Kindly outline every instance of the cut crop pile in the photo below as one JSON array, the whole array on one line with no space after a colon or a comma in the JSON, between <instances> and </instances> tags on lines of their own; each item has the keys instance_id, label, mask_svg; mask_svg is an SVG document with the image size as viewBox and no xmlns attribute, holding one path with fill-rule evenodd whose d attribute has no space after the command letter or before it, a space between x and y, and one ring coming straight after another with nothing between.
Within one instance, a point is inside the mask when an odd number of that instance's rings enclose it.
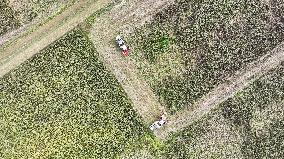
<instances>
[{"instance_id":1,"label":"cut crop pile","mask_svg":"<svg viewBox=\"0 0 284 159\"><path fill-rule=\"evenodd\" d=\"M208 116L193 124L169 141L164 153L167 157L165 158L249 158L280 158L283 156L284 120L284 65L282 65L267 74L258 80L254 82L244 90L240 92L220 105L218 109L214 111Z\"/></svg>"},{"instance_id":2,"label":"cut crop pile","mask_svg":"<svg viewBox=\"0 0 284 159\"><path fill-rule=\"evenodd\" d=\"M11 30L18 28L20 25L20 23L18 19L17 18L17 14L9 5L8 7L8 2L5 0L0 0L0 36Z\"/></svg>"},{"instance_id":3,"label":"cut crop pile","mask_svg":"<svg viewBox=\"0 0 284 159\"><path fill-rule=\"evenodd\" d=\"M130 101L116 79L104 66L98 59L96 52L92 44L80 30L76 30L69 33L14 70L0 79L0 147L0 158L112 158L124 151L125 146L131 142L135 141L144 135L144 126L133 109Z\"/></svg>"},{"instance_id":4,"label":"cut crop pile","mask_svg":"<svg viewBox=\"0 0 284 159\"><path fill-rule=\"evenodd\" d=\"M250 0L252 1L242 0L237 1L231 0L181 0L156 15L152 21L141 28L128 39L130 44L133 48L134 52L131 57L136 61L138 67L154 91L160 98L161 102L167 105L168 109L173 112L191 104L206 94L213 88L220 84L237 71L243 68L271 50L277 45L284 40L284 2L275 0L267 1Z\"/></svg>"}]
</instances>

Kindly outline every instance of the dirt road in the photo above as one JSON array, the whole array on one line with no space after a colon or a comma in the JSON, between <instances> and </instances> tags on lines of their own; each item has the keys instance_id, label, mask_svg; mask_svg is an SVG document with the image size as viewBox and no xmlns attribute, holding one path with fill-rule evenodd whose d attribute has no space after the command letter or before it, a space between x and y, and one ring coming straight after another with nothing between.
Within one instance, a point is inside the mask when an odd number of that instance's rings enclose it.
<instances>
[{"instance_id":1,"label":"dirt road","mask_svg":"<svg viewBox=\"0 0 284 159\"><path fill-rule=\"evenodd\" d=\"M284 43L279 45L269 53L261 58L257 61L253 63L243 70L241 70L229 79L228 78L228 82L218 86L203 98L200 100L189 109L181 112L179 112L175 115L170 117L168 124L163 130L156 132L156 135L164 139L171 133L177 132L195 121L199 120L203 116L210 112L211 110L215 108L221 103L231 97L239 91L243 89L251 83L266 73L270 70L281 64L282 61L284 61Z\"/></svg>"},{"instance_id":2,"label":"dirt road","mask_svg":"<svg viewBox=\"0 0 284 159\"><path fill-rule=\"evenodd\" d=\"M122 31L124 35L131 32L135 26L141 25L146 21L150 19L152 15L153 15L166 6L173 2L173 0L161 0L157 1L149 0L135 0L131 1L124 1L119 5L115 6L110 12L103 16L98 18L97 21L93 27L94 28L90 36L94 43L96 47L98 52L101 56L106 65L114 74L126 92L133 103L134 108L147 124L149 124L159 117L160 113L164 108L160 104L157 99L152 90L142 77L139 76L139 73L136 67L130 59L126 57L122 57L119 50L117 50L116 45L114 41L117 34L118 34Z\"/></svg>"},{"instance_id":3,"label":"dirt road","mask_svg":"<svg viewBox=\"0 0 284 159\"><path fill-rule=\"evenodd\" d=\"M62 13L43 25L33 32L25 35L16 40L8 46L4 48L0 49L0 77L1 77L25 61L56 40L85 20L85 19L96 11L104 7L112 1L110 0L98 0L96 1L90 0L81 1L71 6Z\"/></svg>"}]
</instances>

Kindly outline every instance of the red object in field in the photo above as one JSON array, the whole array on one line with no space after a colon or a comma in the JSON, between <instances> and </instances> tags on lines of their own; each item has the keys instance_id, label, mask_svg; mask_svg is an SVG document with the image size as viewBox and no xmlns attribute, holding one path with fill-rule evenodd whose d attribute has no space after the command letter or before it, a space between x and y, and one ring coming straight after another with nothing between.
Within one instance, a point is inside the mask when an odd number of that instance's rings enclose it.
<instances>
[{"instance_id":1,"label":"red object in field","mask_svg":"<svg viewBox=\"0 0 284 159\"><path fill-rule=\"evenodd\" d=\"M123 50L122 53L122 55L127 56L128 56L129 52L129 49L125 50Z\"/></svg>"}]
</instances>

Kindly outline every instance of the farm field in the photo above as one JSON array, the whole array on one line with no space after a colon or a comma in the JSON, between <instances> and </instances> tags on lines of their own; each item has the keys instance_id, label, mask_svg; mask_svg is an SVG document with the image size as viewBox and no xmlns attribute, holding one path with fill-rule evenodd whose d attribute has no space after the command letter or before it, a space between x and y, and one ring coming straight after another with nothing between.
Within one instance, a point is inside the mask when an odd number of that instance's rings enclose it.
<instances>
[{"instance_id":1,"label":"farm field","mask_svg":"<svg viewBox=\"0 0 284 159\"><path fill-rule=\"evenodd\" d=\"M60 14L56 16L49 20L45 23L36 24L29 28L29 30L25 31L15 39L8 42L0 48L0 76L2 76L10 71L26 60L30 58L37 53L62 36L66 33L70 31L77 26L82 24L90 15L93 19L98 12L104 12L100 9L103 9L109 5L110 0L99 0L95 2L90 0L86 1L81 1L69 7ZM96 14L93 16L91 15Z\"/></svg>"},{"instance_id":2,"label":"farm field","mask_svg":"<svg viewBox=\"0 0 284 159\"><path fill-rule=\"evenodd\" d=\"M284 135L283 131L284 113L284 65L281 65L254 82L249 86L235 95L235 96L222 103L219 107L201 120L191 125L184 130L177 134L170 140L166 143L167 145L163 152L166 158L281 158L283 155L283 144L282 144Z\"/></svg>"},{"instance_id":3,"label":"farm field","mask_svg":"<svg viewBox=\"0 0 284 159\"><path fill-rule=\"evenodd\" d=\"M27 26L38 23L42 23L52 17L64 10L67 7L75 3L78 0L40 0L36 1L32 0L1 0L0 3L0 45L7 41L11 38L15 36L27 28Z\"/></svg>"},{"instance_id":4,"label":"farm field","mask_svg":"<svg viewBox=\"0 0 284 159\"><path fill-rule=\"evenodd\" d=\"M161 103L167 106L169 112L174 113L192 104L208 93L215 87L223 82L237 71L245 67L249 64L265 54L283 41L284 37L283 9L284 5L284 1L246 1L242 0L237 2L229 0L224 3L221 1L208 0L200 1L188 1L184 0L176 3L154 16L153 20L137 30L132 36L127 38L128 43L132 47L133 53L131 57L140 71L144 78L159 98Z\"/></svg>"},{"instance_id":5,"label":"farm field","mask_svg":"<svg viewBox=\"0 0 284 159\"><path fill-rule=\"evenodd\" d=\"M284 87L284 1L280 0L247 1L195 0L161 0L157 1L147 0L102 0L94 1L90 0L77 3L32 32L27 32L26 37L19 37L8 46L0 49L0 158L117 158L132 159L141 158L145 159L159 158L163 159L174 158L279 158L283 157ZM51 8L76 2L70 1L15 1L4 3L8 13L17 13L15 6L32 5L21 9L34 10L44 13L34 17L40 19L42 15L53 12ZM121 56L119 48L114 42L116 34L122 34L130 48L130 56ZM168 113L166 125L152 133L149 129L149 125L158 119L165 106ZM21 27L18 14L5 21L9 27L6 32ZM42 6L42 10L38 11L35 7Z\"/></svg>"},{"instance_id":6,"label":"farm field","mask_svg":"<svg viewBox=\"0 0 284 159\"><path fill-rule=\"evenodd\" d=\"M11 72L0 78L0 101L1 105L0 112L0 158L111 158L120 154L135 141L145 138L151 139L151 135L148 134L143 123L132 108L132 104L113 75L106 69L103 63L99 60L95 49L90 41L80 29L76 29L58 40Z\"/></svg>"}]
</instances>

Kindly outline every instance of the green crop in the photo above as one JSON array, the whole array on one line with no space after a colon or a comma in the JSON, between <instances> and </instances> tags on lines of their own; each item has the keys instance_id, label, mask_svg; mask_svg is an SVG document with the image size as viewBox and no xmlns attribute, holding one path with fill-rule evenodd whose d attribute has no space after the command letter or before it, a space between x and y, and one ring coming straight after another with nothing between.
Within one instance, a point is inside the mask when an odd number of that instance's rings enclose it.
<instances>
[{"instance_id":1,"label":"green crop","mask_svg":"<svg viewBox=\"0 0 284 159\"><path fill-rule=\"evenodd\" d=\"M0 79L0 147L0 158L112 158L123 152L128 143L134 143L145 134L144 126L133 109L130 101L115 77L108 71L98 57L94 47L82 31L76 30L69 33L14 70Z\"/></svg>"},{"instance_id":2,"label":"green crop","mask_svg":"<svg viewBox=\"0 0 284 159\"><path fill-rule=\"evenodd\" d=\"M205 95L213 88L222 83L238 70L244 68L249 64L268 52L284 40L284 19L283 21L284 12L280 9L284 7L284 3L279 1L273 1L269 2L253 0L251 1L242 0L238 1L230 0L184 0L178 2L157 14L150 23L137 30L129 40L130 45L134 48L134 52L131 56L136 62L136 64L147 81L153 89L156 95L160 97L161 102L167 105L168 109L172 112L179 110L186 106L191 104ZM164 39L174 39L164 43Z\"/></svg>"}]
</instances>

